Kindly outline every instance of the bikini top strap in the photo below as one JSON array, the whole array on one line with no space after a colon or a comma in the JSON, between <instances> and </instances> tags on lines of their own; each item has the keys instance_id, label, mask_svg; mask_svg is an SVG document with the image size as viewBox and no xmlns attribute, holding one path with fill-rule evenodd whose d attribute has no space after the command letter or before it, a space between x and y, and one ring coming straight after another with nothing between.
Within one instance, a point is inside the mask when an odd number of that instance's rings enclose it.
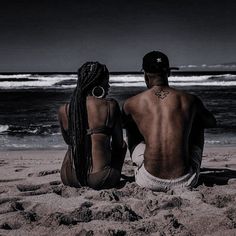
<instances>
[{"instance_id":1,"label":"bikini top strap","mask_svg":"<svg viewBox=\"0 0 236 236\"><path fill-rule=\"evenodd\" d=\"M65 130L62 123L61 124L61 129L62 135L66 143L66 144L70 145L70 140L68 130ZM65 112L68 120L68 112L67 111L68 103L66 103L65 106Z\"/></svg>"},{"instance_id":2,"label":"bikini top strap","mask_svg":"<svg viewBox=\"0 0 236 236\"><path fill-rule=\"evenodd\" d=\"M110 104L107 100L107 115L106 122L105 126L108 127L109 127L110 115Z\"/></svg>"},{"instance_id":3,"label":"bikini top strap","mask_svg":"<svg viewBox=\"0 0 236 236\"><path fill-rule=\"evenodd\" d=\"M99 134L103 133L101 134L111 135L112 130L110 130L112 129L106 126L103 126L95 128L87 129L87 135Z\"/></svg>"},{"instance_id":4,"label":"bikini top strap","mask_svg":"<svg viewBox=\"0 0 236 236\"><path fill-rule=\"evenodd\" d=\"M65 111L67 118L69 118L68 109L68 107L69 103L66 103L65 106Z\"/></svg>"},{"instance_id":5,"label":"bikini top strap","mask_svg":"<svg viewBox=\"0 0 236 236\"><path fill-rule=\"evenodd\" d=\"M113 128L109 127L110 115L110 104L107 100L107 115L105 125L99 126L101 127L87 129L87 135L89 135L101 133L108 135L111 135L112 131L112 129Z\"/></svg>"}]
</instances>

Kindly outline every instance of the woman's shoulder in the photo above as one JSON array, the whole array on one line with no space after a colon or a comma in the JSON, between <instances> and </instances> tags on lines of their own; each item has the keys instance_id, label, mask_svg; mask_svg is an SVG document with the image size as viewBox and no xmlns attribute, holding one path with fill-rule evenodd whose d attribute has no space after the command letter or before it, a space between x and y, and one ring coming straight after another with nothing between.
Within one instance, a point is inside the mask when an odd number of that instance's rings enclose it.
<instances>
[{"instance_id":1,"label":"woman's shoulder","mask_svg":"<svg viewBox=\"0 0 236 236\"><path fill-rule=\"evenodd\" d=\"M115 99L111 98L98 98L100 99L93 98L89 98L87 101L87 107L93 109L99 109L100 111L104 109L105 110L109 109L110 114L112 114L119 110L120 110L118 102Z\"/></svg>"},{"instance_id":2,"label":"woman's shoulder","mask_svg":"<svg viewBox=\"0 0 236 236\"><path fill-rule=\"evenodd\" d=\"M112 105L113 104L115 105L119 103L113 98L96 98L92 96L88 96L87 98L87 102L89 103L93 103L104 104L104 105L108 104Z\"/></svg>"},{"instance_id":3,"label":"woman's shoulder","mask_svg":"<svg viewBox=\"0 0 236 236\"><path fill-rule=\"evenodd\" d=\"M58 110L58 114L61 115L67 115L69 107L69 103L64 103L66 104L61 105Z\"/></svg>"},{"instance_id":4,"label":"woman's shoulder","mask_svg":"<svg viewBox=\"0 0 236 236\"><path fill-rule=\"evenodd\" d=\"M112 104L118 104L117 100L116 100L113 98L104 98L106 101Z\"/></svg>"},{"instance_id":5,"label":"woman's shoulder","mask_svg":"<svg viewBox=\"0 0 236 236\"><path fill-rule=\"evenodd\" d=\"M108 103L111 109L115 111L115 110L119 109L118 110L120 109L118 101L112 98L106 98L106 100Z\"/></svg>"},{"instance_id":6,"label":"woman's shoulder","mask_svg":"<svg viewBox=\"0 0 236 236\"><path fill-rule=\"evenodd\" d=\"M102 101L103 99L102 103L103 101L103 106L105 106L109 108L111 114L112 114L121 108L119 108L119 103L113 98L103 98Z\"/></svg>"}]
</instances>

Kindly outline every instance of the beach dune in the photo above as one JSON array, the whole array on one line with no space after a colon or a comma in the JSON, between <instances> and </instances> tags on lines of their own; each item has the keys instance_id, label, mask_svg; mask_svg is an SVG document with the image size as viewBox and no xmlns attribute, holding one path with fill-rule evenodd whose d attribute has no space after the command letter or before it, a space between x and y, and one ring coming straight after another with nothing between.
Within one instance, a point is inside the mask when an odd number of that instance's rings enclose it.
<instances>
[{"instance_id":1,"label":"beach dune","mask_svg":"<svg viewBox=\"0 0 236 236\"><path fill-rule=\"evenodd\" d=\"M133 170L132 163L127 155L122 173L125 177L121 181L119 188L115 189L95 191L87 187L73 188L62 185L60 178L60 168L66 150L40 150L0 151L0 235L228 235L236 235L236 170L236 155L236 147L205 147L202 166L203 166L198 188L190 190L177 189L166 192L154 192L140 187L133 182Z\"/></svg>"}]
</instances>

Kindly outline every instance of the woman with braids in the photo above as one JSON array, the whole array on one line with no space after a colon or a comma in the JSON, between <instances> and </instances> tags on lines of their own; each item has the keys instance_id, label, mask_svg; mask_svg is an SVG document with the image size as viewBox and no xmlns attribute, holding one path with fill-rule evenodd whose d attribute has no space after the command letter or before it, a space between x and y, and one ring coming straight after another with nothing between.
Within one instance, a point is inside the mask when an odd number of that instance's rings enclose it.
<instances>
[{"instance_id":1,"label":"woman with braids","mask_svg":"<svg viewBox=\"0 0 236 236\"><path fill-rule=\"evenodd\" d=\"M113 99L106 99L109 88L109 73L106 66L96 62L87 62L78 69L78 76L77 85L74 91L69 104L62 105L59 110L59 120L63 136L65 141L68 145L68 150L64 159L61 170L61 179L64 184L73 187L88 186L94 189L100 189L111 188L117 186L120 180L121 171L126 152L126 145L123 139L120 110L117 102Z\"/></svg>"}]
</instances>

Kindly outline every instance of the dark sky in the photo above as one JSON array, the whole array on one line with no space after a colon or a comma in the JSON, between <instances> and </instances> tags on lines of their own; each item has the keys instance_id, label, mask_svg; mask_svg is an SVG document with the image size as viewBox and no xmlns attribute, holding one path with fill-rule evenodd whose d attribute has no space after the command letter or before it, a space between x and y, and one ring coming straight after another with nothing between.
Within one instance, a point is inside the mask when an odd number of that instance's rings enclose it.
<instances>
[{"instance_id":1,"label":"dark sky","mask_svg":"<svg viewBox=\"0 0 236 236\"><path fill-rule=\"evenodd\" d=\"M154 50L161 50L169 56L171 64L175 66L193 64L214 64L232 62L236 62L236 0L230 0L140 0L136 1L130 0L99 0L95 1L87 0L82 1L68 0L0 0L0 71L13 71L17 72L24 71L76 71L81 64L88 60L97 60L106 64L111 71L134 71L140 69L142 57L146 52Z\"/></svg>"}]
</instances>

